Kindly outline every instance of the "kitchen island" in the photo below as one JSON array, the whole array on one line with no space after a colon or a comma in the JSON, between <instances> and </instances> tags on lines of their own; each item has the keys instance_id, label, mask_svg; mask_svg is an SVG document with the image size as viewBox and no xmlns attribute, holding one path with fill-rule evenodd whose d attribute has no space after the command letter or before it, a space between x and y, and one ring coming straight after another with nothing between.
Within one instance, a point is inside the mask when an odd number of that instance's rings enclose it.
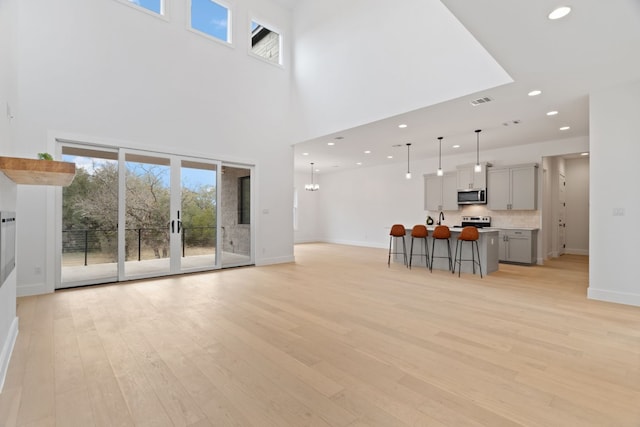
<instances>
[{"instance_id":1,"label":"kitchen island","mask_svg":"<svg viewBox=\"0 0 640 427\"><path fill-rule=\"evenodd\" d=\"M480 256L480 263L483 274L489 274L498 270L499 266L498 262L499 256L499 233L497 229L493 228L478 228L479 236L478 245ZM421 239L415 239L414 243L412 267L425 267L424 244ZM454 258L457 240L463 227L450 227L451 233L450 241L452 258ZM447 256L446 241L435 241L435 252L434 256ZM449 264L447 258L434 258L434 262L433 269L444 270L449 270ZM462 260L471 259L471 243L464 243L462 250ZM411 233L412 229L406 229L406 235L405 239L407 248L407 258L409 255L411 244ZM462 272L472 273L473 269L471 261L462 261ZM430 253L433 242L431 236L435 227L428 227L429 234L428 241L428 247ZM403 256L395 254L393 258L394 262L403 263ZM401 240L393 239L400 244ZM396 248L393 252L397 252Z\"/></svg>"}]
</instances>

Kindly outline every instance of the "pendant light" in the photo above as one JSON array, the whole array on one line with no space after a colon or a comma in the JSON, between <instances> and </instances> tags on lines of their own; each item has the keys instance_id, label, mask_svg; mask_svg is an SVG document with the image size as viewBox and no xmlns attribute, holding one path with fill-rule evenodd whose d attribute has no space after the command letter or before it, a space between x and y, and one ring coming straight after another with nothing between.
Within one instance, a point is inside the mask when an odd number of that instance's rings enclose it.
<instances>
[{"instance_id":1,"label":"pendant light","mask_svg":"<svg viewBox=\"0 0 640 427\"><path fill-rule=\"evenodd\" d=\"M477 161L475 166L474 169L475 172L478 173L482 172L482 166L480 165L479 158L479 135L481 131L480 129L476 129L475 132L477 136Z\"/></svg>"},{"instance_id":2,"label":"pendant light","mask_svg":"<svg viewBox=\"0 0 640 427\"><path fill-rule=\"evenodd\" d=\"M311 167L311 183L305 185L305 190L310 191L318 191L319 189L319 184L314 184L314 163L312 162L310 163Z\"/></svg>"},{"instance_id":3,"label":"pendant light","mask_svg":"<svg viewBox=\"0 0 640 427\"><path fill-rule=\"evenodd\" d=\"M406 176L405 174L406 179L411 179L410 164L410 149L411 143L406 143L407 147L407 171Z\"/></svg>"},{"instance_id":4,"label":"pendant light","mask_svg":"<svg viewBox=\"0 0 640 427\"><path fill-rule=\"evenodd\" d=\"M437 176L443 176L443 171L441 165L441 155L442 141L443 137L438 137L439 143L439 165L437 171Z\"/></svg>"}]
</instances>

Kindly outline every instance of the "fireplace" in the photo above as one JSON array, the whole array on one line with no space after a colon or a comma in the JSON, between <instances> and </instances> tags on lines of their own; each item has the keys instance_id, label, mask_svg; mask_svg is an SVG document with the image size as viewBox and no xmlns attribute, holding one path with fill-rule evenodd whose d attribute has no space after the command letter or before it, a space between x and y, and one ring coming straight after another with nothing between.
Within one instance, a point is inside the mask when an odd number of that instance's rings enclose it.
<instances>
[{"instance_id":1,"label":"fireplace","mask_svg":"<svg viewBox=\"0 0 640 427\"><path fill-rule=\"evenodd\" d=\"M0 214L0 287L3 285L6 279L15 267L15 245L16 227L15 212L2 211Z\"/></svg>"}]
</instances>

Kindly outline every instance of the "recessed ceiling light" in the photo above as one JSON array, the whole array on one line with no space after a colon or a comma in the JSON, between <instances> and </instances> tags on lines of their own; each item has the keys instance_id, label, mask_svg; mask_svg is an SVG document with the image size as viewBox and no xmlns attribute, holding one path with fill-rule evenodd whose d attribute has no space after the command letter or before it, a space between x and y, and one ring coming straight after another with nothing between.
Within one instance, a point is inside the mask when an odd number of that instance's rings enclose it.
<instances>
[{"instance_id":1,"label":"recessed ceiling light","mask_svg":"<svg viewBox=\"0 0 640 427\"><path fill-rule=\"evenodd\" d=\"M307 152L302 153L303 156L307 156L310 154Z\"/></svg>"},{"instance_id":2,"label":"recessed ceiling light","mask_svg":"<svg viewBox=\"0 0 640 427\"><path fill-rule=\"evenodd\" d=\"M407 124L401 124L397 126L400 128L407 128Z\"/></svg>"},{"instance_id":3,"label":"recessed ceiling light","mask_svg":"<svg viewBox=\"0 0 640 427\"><path fill-rule=\"evenodd\" d=\"M336 145L335 144L334 142L328 142L327 145L332 146Z\"/></svg>"},{"instance_id":4,"label":"recessed ceiling light","mask_svg":"<svg viewBox=\"0 0 640 427\"><path fill-rule=\"evenodd\" d=\"M555 111L550 111L545 114L548 116L553 116L558 114L558 111L557 111L553 110Z\"/></svg>"},{"instance_id":5,"label":"recessed ceiling light","mask_svg":"<svg viewBox=\"0 0 640 427\"><path fill-rule=\"evenodd\" d=\"M401 147L404 145L400 144L396 144L392 145L392 147Z\"/></svg>"},{"instance_id":6,"label":"recessed ceiling light","mask_svg":"<svg viewBox=\"0 0 640 427\"><path fill-rule=\"evenodd\" d=\"M338 136L333 139L340 140L344 139L344 137L342 136Z\"/></svg>"},{"instance_id":7,"label":"recessed ceiling light","mask_svg":"<svg viewBox=\"0 0 640 427\"><path fill-rule=\"evenodd\" d=\"M356 165L361 166L362 164L362 162L357 162Z\"/></svg>"},{"instance_id":8,"label":"recessed ceiling light","mask_svg":"<svg viewBox=\"0 0 640 427\"><path fill-rule=\"evenodd\" d=\"M540 95L543 92L540 90L534 90L530 92L529 91L528 96L532 96L531 97Z\"/></svg>"},{"instance_id":9,"label":"recessed ceiling light","mask_svg":"<svg viewBox=\"0 0 640 427\"><path fill-rule=\"evenodd\" d=\"M386 157L389 159L393 159L393 157L394 156L390 155Z\"/></svg>"},{"instance_id":10,"label":"recessed ceiling light","mask_svg":"<svg viewBox=\"0 0 640 427\"><path fill-rule=\"evenodd\" d=\"M369 150L367 150L363 152L366 154L371 154L371 151Z\"/></svg>"},{"instance_id":11,"label":"recessed ceiling light","mask_svg":"<svg viewBox=\"0 0 640 427\"><path fill-rule=\"evenodd\" d=\"M456 149L461 147L459 146L461 145L455 144L457 145L453 145L452 148Z\"/></svg>"},{"instance_id":12,"label":"recessed ceiling light","mask_svg":"<svg viewBox=\"0 0 640 427\"><path fill-rule=\"evenodd\" d=\"M550 13L549 12L548 18L552 20L556 20L564 17L570 13L571 12L571 8L567 6L563 6L557 8Z\"/></svg>"},{"instance_id":13,"label":"recessed ceiling light","mask_svg":"<svg viewBox=\"0 0 640 427\"><path fill-rule=\"evenodd\" d=\"M589 156L589 153L587 152L583 152L585 153L581 153L581 156Z\"/></svg>"},{"instance_id":14,"label":"recessed ceiling light","mask_svg":"<svg viewBox=\"0 0 640 427\"><path fill-rule=\"evenodd\" d=\"M559 129L562 131L569 130L570 128L570 126L564 126Z\"/></svg>"}]
</instances>

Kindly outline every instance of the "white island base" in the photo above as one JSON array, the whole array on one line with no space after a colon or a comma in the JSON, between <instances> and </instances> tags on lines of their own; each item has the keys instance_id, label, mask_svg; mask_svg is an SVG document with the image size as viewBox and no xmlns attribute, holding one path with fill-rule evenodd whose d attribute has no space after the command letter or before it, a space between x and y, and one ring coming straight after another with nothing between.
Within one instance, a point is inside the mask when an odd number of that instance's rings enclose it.
<instances>
[{"instance_id":1,"label":"white island base","mask_svg":"<svg viewBox=\"0 0 640 427\"><path fill-rule=\"evenodd\" d=\"M478 247L480 255L480 263L483 275L497 271L499 267L498 257L499 253L499 233L497 229L479 229L479 234ZM449 270L449 263L447 257L446 241L435 241L434 257L443 256L446 258L433 258L433 269L444 270ZM424 246L423 239L415 239L413 251L412 268L419 267L425 267ZM451 232L450 245L451 243L451 255L453 259L455 254L456 244L462 228L450 228ZM463 243L459 242L462 246L462 260L472 259L471 252L472 243L467 242ZM405 238L407 254L407 258L409 258L411 243L411 229L407 229ZM473 273L472 261L463 261L461 271L467 273ZM427 239L428 247L430 254L432 248L433 240L431 237L434 227L428 227L429 235ZM401 263L404 261L402 254L395 254L392 258L394 262ZM401 239L394 239L394 252L399 252L395 246L397 244L401 245ZM478 267L476 264L476 274L479 274ZM456 273L459 267L456 264Z\"/></svg>"}]
</instances>

